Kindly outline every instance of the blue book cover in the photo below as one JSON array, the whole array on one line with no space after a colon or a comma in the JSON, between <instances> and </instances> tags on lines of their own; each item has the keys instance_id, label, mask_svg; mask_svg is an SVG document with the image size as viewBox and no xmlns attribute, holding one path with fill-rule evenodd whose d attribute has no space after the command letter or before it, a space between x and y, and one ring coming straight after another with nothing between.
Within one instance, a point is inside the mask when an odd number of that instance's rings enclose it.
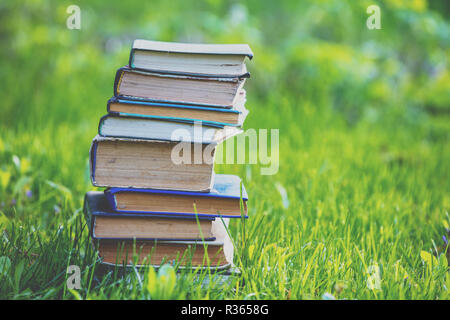
<instances>
[{"instance_id":1,"label":"blue book cover","mask_svg":"<svg viewBox=\"0 0 450 320\"><path fill-rule=\"evenodd\" d=\"M162 218L169 219L191 221L196 224L196 217L189 217L181 215L154 214L144 213L135 214L131 213L119 213L112 209L104 193L99 191L90 191L85 194L84 209L84 214L89 226L89 230L92 238L95 239L122 240L129 240L129 238L123 238L117 237L113 238L107 237L109 238L96 237L95 231L96 217L107 217L116 218L120 221L121 218L142 218L155 219L155 223ZM202 239L166 238L162 239L156 238L140 238L136 240L144 240L185 241L200 240ZM197 217L203 221L209 221L212 223L215 219L211 217ZM217 239L214 237L206 237L203 241L213 241Z\"/></svg>"},{"instance_id":2,"label":"blue book cover","mask_svg":"<svg viewBox=\"0 0 450 320\"><path fill-rule=\"evenodd\" d=\"M200 210L196 213L200 217L210 217L241 218L240 205L241 195L244 206L244 217L247 218L246 203L248 200L248 196L244 186L239 177L234 175L216 174L215 176L213 188L208 192L193 192L151 189L127 188L108 188L105 192L106 197L111 207L114 211L138 214L147 213L146 214L191 216L195 217L195 213L183 211L178 212L152 211L139 211L124 209L120 209L116 195L123 193L135 193L143 195L148 194L152 194L173 195L173 201L176 201L177 196L182 196L183 198L192 197L196 201L203 198L230 199L236 200L235 206L237 210L231 214L220 214L221 208L217 208L218 214L213 214L209 212L203 212Z\"/></svg>"}]
</instances>

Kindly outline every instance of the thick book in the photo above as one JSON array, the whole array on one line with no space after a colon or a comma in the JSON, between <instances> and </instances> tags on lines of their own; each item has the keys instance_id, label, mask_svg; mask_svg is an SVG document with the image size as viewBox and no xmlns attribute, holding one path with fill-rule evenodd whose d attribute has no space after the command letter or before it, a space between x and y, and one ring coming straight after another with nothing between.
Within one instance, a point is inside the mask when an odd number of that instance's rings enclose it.
<instances>
[{"instance_id":1,"label":"thick book","mask_svg":"<svg viewBox=\"0 0 450 320\"><path fill-rule=\"evenodd\" d=\"M133 42L129 60L129 65L133 68L164 73L228 77L249 77L244 61L247 56L250 59L254 56L248 44L204 44L182 43L153 41L138 39Z\"/></svg>"},{"instance_id":2,"label":"thick book","mask_svg":"<svg viewBox=\"0 0 450 320\"><path fill-rule=\"evenodd\" d=\"M116 97L111 98L107 104L107 109L108 113L115 114L122 116L129 116L150 118L166 120L191 122L200 121L205 125L221 127L228 126L242 126L249 112L245 107L245 90L242 90L239 94L237 103L233 109L207 107L188 105L145 101L130 99L120 99Z\"/></svg>"},{"instance_id":3,"label":"thick book","mask_svg":"<svg viewBox=\"0 0 450 320\"><path fill-rule=\"evenodd\" d=\"M208 126L201 122L173 121L161 119L146 118L133 116L122 116L109 114L102 117L99 122L98 134L103 137L115 137L139 139L161 140L177 142L185 141L188 142L208 144L214 143L216 144L222 141L227 137L235 135L243 131L236 127L209 125Z\"/></svg>"},{"instance_id":4,"label":"thick book","mask_svg":"<svg viewBox=\"0 0 450 320\"><path fill-rule=\"evenodd\" d=\"M182 75L175 75L158 73L146 72L126 67L117 70L114 85L114 96L121 97L129 97L141 100L192 105L208 106L233 109L237 101L238 94L242 89L245 79L237 78L223 78L205 77Z\"/></svg>"},{"instance_id":5,"label":"thick book","mask_svg":"<svg viewBox=\"0 0 450 320\"><path fill-rule=\"evenodd\" d=\"M162 215L160 214L173 215L207 217L221 217L232 218L247 217L247 204L248 198L247 193L239 177L232 175L216 174L213 187L209 193L186 192L144 189L110 188L104 191L112 210L122 213L149 214Z\"/></svg>"},{"instance_id":6,"label":"thick book","mask_svg":"<svg viewBox=\"0 0 450 320\"><path fill-rule=\"evenodd\" d=\"M178 264L183 267L200 268L213 268L222 269L231 267L233 262L233 244L225 228L222 223L220 232L215 241L149 241L127 240L94 240L94 244L104 264L124 266L130 266L134 264L138 267L147 264L158 266L167 263L174 264Z\"/></svg>"},{"instance_id":7,"label":"thick book","mask_svg":"<svg viewBox=\"0 0 450 320\"><path fill-rule=\"evenodd\" d=\"M85 216L89 226L90 233L93 239L132 240L198 240L211 241L216 240L217 224L223 222L218 219L201 217L196 218L177 215L147 214L143 213L137 214L125 214L114 211L111 207L104 193L97 191L90 191L85 194L84 210ZM228 224L228 219L224 219L225 223Z\"/></svg>"},{"instance_id":8,"label":"thick book","mask_svg":"<svg viewBox=\"0 0 450 320\"><path fill-rule=\"evenodd\" d=\"M215 144L204 144L184 142L183 143L170 141L120 138L107 138L98 136L93 139L90 151L90 169L92 185L100 187L147 188L201 192L209 192L213 184L213 168L215 152ZM174 152L177 159L173 159L173 150L181 149L182 157L178 159L178 152Z\"/></svg>"}]
</instances>

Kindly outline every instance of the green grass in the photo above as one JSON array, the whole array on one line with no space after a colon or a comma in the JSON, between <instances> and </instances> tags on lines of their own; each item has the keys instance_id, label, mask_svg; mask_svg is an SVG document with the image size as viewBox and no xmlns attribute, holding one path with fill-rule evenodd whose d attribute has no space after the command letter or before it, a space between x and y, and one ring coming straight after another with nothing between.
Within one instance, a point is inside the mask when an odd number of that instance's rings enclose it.
<instances>
[{"instance_id":1,"label":"green grass","mask_svg":"<svg viewBox=\"0 0 450 320\"><path fill-rule=\"evenodd\" d=\"M50 0L40 7L27 2L20 6L12 2L0 6L0 25L5 37L0 37L0 76L5 79L0 90L2 101L0 113L0 299L144 299L153 298L224 299L322 299L330 294L339 299L449 299L450 276L448 268L449 250L442 237L449 238L450 147L448 48L448 24L439 13L441 7L412 7L406 2L397 6L379 1L384 18L382 31L366 31L365 26L365 2L325 1L316 7L310 2L285 1L278 7L247 1L248 19L235 25L231 23L229 2L211 1L194 8L187 8L183 1L169 6L163 2L140 8L140 1L115 11L99 2L80 2L85 23L80 31L65 30L65 4ZM131 39L138 37L163 40L196 39L213 42L247 42L252 47L256 58L248 64L253 76L246 85L250 113L244 128L280 128L280 166L277 175L265 176L260 174L261 165L216 165L216 172L237 174L242 177L249 195L249 219L232 221L230 231L236 243L234 260L244 273L224 284L208 274L184 271L176 277L171 267L155 272L101 275L89 238L82 207L84 192L93 189L88 178L88 150L111 93L115 70L127 62ZM81 290L69 291L65 285L67 265L79 265L82 272ZM122 40L124 47L106 51L104 44L110 38ZM379 289L367 284L379 275ZM288 207L279 191L286 189ZM211 280L210 285L202 285L205 278Z\"/></svg>"}]
</instances>

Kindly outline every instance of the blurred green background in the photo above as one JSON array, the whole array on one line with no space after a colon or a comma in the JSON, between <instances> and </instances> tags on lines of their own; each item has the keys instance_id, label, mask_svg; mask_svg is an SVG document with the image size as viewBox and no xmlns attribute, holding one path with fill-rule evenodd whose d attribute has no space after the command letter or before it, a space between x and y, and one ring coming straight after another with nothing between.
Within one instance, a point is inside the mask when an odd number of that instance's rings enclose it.
<instances>
[{"instance_id":1,"label":"blurred green background","mask_svg":"<svg viewBox=\"0 0 450 320\"><path fill-rule=\"evenodd\" d=\"M1 255L9 257L13 266L28 252L50 249L60 253L54 262L41 261L42 277L25 279L16 287L3 287L2 296L9 297L27 287L36 293L52 279L43 269L47 268L57 274L64 270L70 245L56 246L54 236L60 228L69 228L81 215L82 196L91 187L87 172L89 145L96 133L99 118L106 112L106 101L112 96L115 69L127 64L131 42L137 38L166 41L218 43L248 43L254 52L254 60L246 62L252 76L246 83L248 116L245 128L280 128L280 172L273 176L260 176L258 166L218 165L215 172L236 173L243 177L251 199L249 224L262 223L266 228L253 233L255 249L261 252L271 243L296 251L311 242L314 249L320 241L342 238L356 244L370 259L389 263L408 255L408 262L404 268L422 280L420 250L439 253L448 227L449 191L450 76L449 71L450 45L449 2L420 0L360 1L329 0L281 1L22 1L2 0L0 5L0 223L4 223L8 241L4 240ZM417 295L395 289L392 297L416 297L435 298L445 291L440 283L435 289L417 288ZM81 7L81 30L70 30L66 27L67 7L73 3ZM366 7L376 3L381 9L381 30L368 30ZM340 277L333 277L329 287L320 282L313 284L310 295L319 298ZM286 298L288 290L274 289L269 297ZM387 249L394 244L404 249L391 257ZM356 290L345 297L374 297ZM23 234L13 232L20 226L29 231ZM387 247L377 251L370 241ZM369 231L374 233L371 241L365 238ZM345 250L336 245L336 252L345 254ZM284 189L290 206L283 202ZM296 297L306 297L299 288ZM30 232L41 240L30 240ZM297 261L294 254L285 261Z\"/></svg>"}]
</instances>

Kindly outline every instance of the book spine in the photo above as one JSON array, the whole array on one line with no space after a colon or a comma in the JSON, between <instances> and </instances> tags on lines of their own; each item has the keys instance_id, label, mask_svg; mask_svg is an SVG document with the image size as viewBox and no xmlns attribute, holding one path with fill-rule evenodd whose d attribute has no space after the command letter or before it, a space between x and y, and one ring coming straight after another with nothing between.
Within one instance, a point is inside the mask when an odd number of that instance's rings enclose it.
<instances>
[{"instance_id":1,"label":"book spine","mask_svg":"<svg viewBox=\"0 0 450 320\"><path fill-rule=\"evenodd\" d=\"M99 121L98 128L98 135L103 137L107 137L102 132L102 128L105 121L110 117L119 117L120 115L119 113L113 112L102 116Z\"/></svg>"},{"instance_id":2,"label":"book spine","mask_svg":"<svg viewBox=\"0 0 450 320\"><path fill-rule=\"evenodd\" d=\"M114 193L109 189L109 188L105 190L104 193L108 203L109 203L110 207L113 211L117 211L116 201Z\"/></svg>"},{"instance_id":3,"label":"book spine","mask_svg":"<svg viewBox=\"0 0 450 320\"><path fill-rule=\"evenodd\" d=\"M135 49L132 47L130 51L129 62L128 64L130 68L134 68L133 61L134 63L134 57Z\"/></svg>"},{"instance_id":4,"label":"book spine","mask_svg":"<svg viewBox=\"0 0 450 320\"><path fill-rule=\"evenodd\" d=\"M115 97L110 98L107 103L107 107L106 109L108 114L114 116L120 116L120 112L111 111L110 108L111 103L121 103L117 97L113 96Z\"/></svg>"},{"instance_id":5,"label":"book spine","mask_svg":"<svg viewBox=\"0 0 450 320\"><path fill-rule=\"evenodd\" d=\"M93 186L98 186L95 180L95 174L96 156L97 148L98 144L96 139L94 137L94 139L92 142L89 153L90 157L89 166L90 164L90 176Z\"/></svg>"},{"instance_id":6,"label":"book spine","mask_svg":"<svg viewBox=\"0 0 450 320\"><path fill-rule=\"evenodd\" d=\"M84 201L83 210L87 224L89 232L89 234L92 238L93 234L93 227L94 219L92 215L92 213L88 204L87 196L88 194L87 192L85 195Z\"/></svg>"},{"instance_id":7,"label":"book spine","mask_svg":"<svg viewBox=\"0 0 450 320\"><path fill-rule=\"evenodd\" d=\"M109 114L110 112L110 107L111 103L119 103L118 99L114 96L110 98L107 102L107 107L106 109Z\"/></svg>"},{"instance_id":8,"label":"book spine","mask_svg":"<svg viewBox=\"0 0 450 320\"><path fill-rule=\"evenodd\" d=\"M115 78L113 92L115 97L119 96L121 94L119 93L120 83L121 82L124 72L125 72L126 68L122 67L117 70Z\"/></svg>"}]
</instances>

